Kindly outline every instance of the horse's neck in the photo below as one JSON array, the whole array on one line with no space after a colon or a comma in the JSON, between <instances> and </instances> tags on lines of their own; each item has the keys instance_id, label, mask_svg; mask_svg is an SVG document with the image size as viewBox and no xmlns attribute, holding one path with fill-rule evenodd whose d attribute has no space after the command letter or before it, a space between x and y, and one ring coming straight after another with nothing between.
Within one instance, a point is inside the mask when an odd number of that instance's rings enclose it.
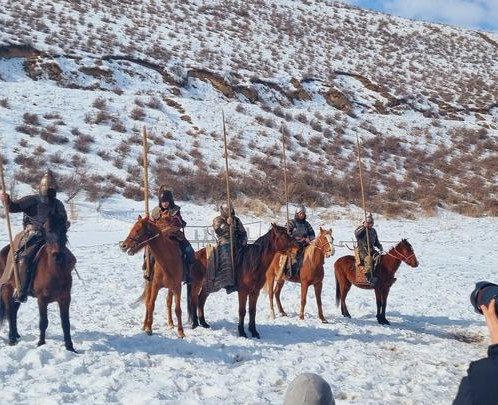
<instances>
[{"instance_id":1,"label":"horse's neck","mask_svg":"<svg viewBox=\"0 0 498 405\"><path fill-rule=\"evenodd\" d=\"M177 265L181 265L181 256L179 248L178 243L170 239L166 236L160 234L159 236L149 241L148 245L149 245L153 256L161 265L165 271L169 268ZM167 263L170 266L166 266Z\"/></svg>"},{"instance_id":2,"label":"horse's neck","mask_svg":"<svg viewBox=\"0 0 498 405\"><path fill-rule=\"evenodd\" d=\"M400 266L401 262L401 260L395 256L396 252L394 248L388 251L388 254L382 256L381 265L385 268L386 272L393 274L396 273Z\"/></svg>"},{"instance_id":3,"label":"horse's neck","mask_svg":"<svg viewBox=\"0 0 498 405\"><path fill-rule=\"evenodd\" d=\"M312 263L309 263L316 267L324 264L324 261L325 257L323 251L319 248L317 246L317 239L314 243L309 245L305 250L305 260L307 259Z\"/></svg>"}]
</instances>

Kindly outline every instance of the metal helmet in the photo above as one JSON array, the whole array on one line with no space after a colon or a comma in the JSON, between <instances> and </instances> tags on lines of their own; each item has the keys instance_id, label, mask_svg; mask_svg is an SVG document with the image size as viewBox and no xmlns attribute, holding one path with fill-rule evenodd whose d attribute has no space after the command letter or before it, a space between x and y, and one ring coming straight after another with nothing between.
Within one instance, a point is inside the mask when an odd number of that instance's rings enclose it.
<instances>
[{"instance_id":1,"label":"metal helmet","mask_svg":"<svg viewBox=\"0 0 498 405\"><path fill-rule=\"evenodd\" d=\"M57 185L54 174L53 174L51 170L47 170L43 176L40 182L39 188L39 192L41 196L48 196L49 190L52 190L57 191Z\"/></svg>"},{"instance_id":2,"label":"metal helmet","mask_svg":"<svg viewBox=\"0 0 498 405\"><path fill-rule=\"evenodd\" d=\"M365 217L365 222L373 225L374 224L374 220L373 216L371 212L368 212Z\"/></svg>"},{"instance_id":3,"label":"metal helmet","mask_svg":"<svg viewBox=\"0 0 498 405\"><path fill-rule=\"evenodd\" d=\"M220 205L220 213L225 215L228 216L230 215L228 203L225 202ZM235 215L235 213L234 208L232 203L230 203L230 207L231 215Z\"/></svg>"},{"instance_id":4,"label":"metal helmet","mask_svg":"<svg viewBox=\"0 0 498 405\"><path fill-rule=\"evenodd\" d=\"M296 208L295 214L297 215L302 212L303 213L306 215L306 209L304 205L302 204L300 205Z\"/></svg>"}]
</instances>

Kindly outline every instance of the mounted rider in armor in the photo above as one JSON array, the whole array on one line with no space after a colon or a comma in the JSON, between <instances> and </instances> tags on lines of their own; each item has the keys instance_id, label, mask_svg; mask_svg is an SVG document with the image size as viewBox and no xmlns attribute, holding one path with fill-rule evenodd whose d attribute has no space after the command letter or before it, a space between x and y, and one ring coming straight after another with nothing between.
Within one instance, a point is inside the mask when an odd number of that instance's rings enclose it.
<instances>
[{"instance_id":1,"label":"mounted rider in armor","mask_svg":"<svg viewBox=\"0 0 498 405\"><path fill-rule=\"evenodd\" d=\"M378 238L377 231L373 228L374 222L372 213L368 213L363 221L362 225L358 226L354 232L357 242L359 254L360 262L364 267L365 274L371 285L375 285L378 277L374 277L375 271L376 268L380 259L383 248Z\"/></svg>"},{"instance_id":2,"label":"mounted rider in armor","mask_svg":"<svg viewBox=\"0 0 498 405\"><path fill-rule=\"evenodd\" d=\"M232 227L233 235L233 251L234 261L236 261L237 254L240 249L247 244L247 233L240 219L236 215L232 204L230 204L230 210L227 202L220 205L220 215L213 220L213 226L215 233L218 247L219 269L220 272L229 274L229 285L225 286L228 294L237 290L237 282L235 276L235 270L232 266L232 261L230 249L230 228Z\"/></svg>"},{"instance_id":3,"label":"mounted rider in armor","mask_svg":"<svg viewBox=\"0 0 498 405\"><path fill-rule=\"evenodd\" d=\"M62 223L66 224L66 231L71 224L67 221L67 214L62 202L56 198L57 186L55 178L52 172L49 169L42 177L39 187L39 195L29 195L15 201L11 200L8 194L4 194L0 197L7 206L10 213L23 213L23 230L19 245L13 257L17 261L22 283L21 291L16 293L14 299L18 302L26 302L28 295L31 291L34 273L33 259L39 250L46 242L44 230L43 226L50 215L56 215Z\"/></svg>"},{"instance_id":4,"label":"mounted rider in armor","mask_svg":"<svg viewBox=\"0 0 498 405\"><path fill-rule=\"evenodd\" d=\"M183 219L180 212L180 207L175 204L172 192L167 189L165 185L161 185L158 194L158 205L152 211L150 215L152 222L156 223L160 220L167 226L172 226L177 227L183 230L187 223ZM182 254L184 265L183 281L189 282L189 269L195 260L195 252L189 241L184 237L178 241ZM144 275L147 280L151 275Z\"/></svg>"},{"instance_id":5,"label":"mounted rider in armor","mask_svg":"<svg viewBox=\"0 0 498 405\"><path fill-rule=\"evenodd\" d=\"M291 278L298 275L303 262L305 248L315 239L315 233L311 225L306 219L306 210L305 206L301 204L297 208L295 212L295 217L289 223L287 228L289 233L299 247L295 260L290 269L289 276Z\"/></svg>"}]
</instances>

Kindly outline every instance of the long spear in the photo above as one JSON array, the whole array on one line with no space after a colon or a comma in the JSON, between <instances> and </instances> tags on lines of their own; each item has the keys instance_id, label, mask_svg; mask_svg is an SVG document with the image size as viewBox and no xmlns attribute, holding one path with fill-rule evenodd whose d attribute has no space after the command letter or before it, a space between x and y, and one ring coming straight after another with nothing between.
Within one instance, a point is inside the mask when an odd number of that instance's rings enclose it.
<instances>
[{"instance_id":1,"label":"long spear","mask_svg":"<svg viewBox=\"0 0 498 405\"><path fill-rule=\"evenodd\" d=\"M21 285L20 280L19 271L16 260L14 254L15 253L11 227L9 211L8 206L4 199L4 208L7 225L8 232L11 252L13 265L14 269L14 278L16 289L19 293L21 289ZM4 198L6 198L6 190L4 174L3 165L3 156L1 153L2 146L1 143L1 138L0 141L0 174L2 190Z\"/></svg>"},{"instance_id":2,"label":"long spear","mask_svg":"<svg viewBox=\"0 0 498 405\"><path fill-rule=\"evenodd\" d=\"M288 192L287 175L286 154L285 139L284 128L282 124L281 128L282 138L283 163L284 169L284 186L286 205L286 212L287 226L289 226L289 220L290 222L289 213L289 209Z\"/></svg>"},{"instance_id":3,"label":"long spear","mask_svg":"<svg viewBox=\"0 0 498 405\"><path fill-rule=\"evenodd\" d=\"M143 130L143 157L144 179L144 190L145 212L145 216L148 217L149 215L149 192L148 169L148 152L147 131L144 125ZM150 276L150 262L149 251L148 246L145 246L145 262L146 270L145 274L147 281Z\"/></svg>"},{"instance_id":4,"label":"long spear","mask_svg":"<svg viewBox=\"0 0 498 405\"><path fill-rule=\"evenodd\" d=\"M361 188L362 200L364 215L364 221L366 221L366 217L367 213L366 208L366 203L363 183L362 172L362 164L361 159L360 144L359 140L358 133L356 133L357 145L358 162L359 168L360 186ZM368 229L365 227L367 242L367 246L368 256L371 256L370 247L369 236Z\"/></svg>"},{"instance_id":5,"label":"long spear","mask_svg":"<svg viewBox=\"0 0 498 405\"><path fill-rule=\"evenodd\" d=\"M230 220L231 218L230 225L230 243L231 257L232 269L235 273L234 259L233 238L233 222L231 206L230 188L229 179L228 151L227 144L227 135L225 123L225 119L223 109L222 111L223 124L224 144L225 157L226 171L226 179L227 197L229 216Z\"/></svg>"}]
</instances>

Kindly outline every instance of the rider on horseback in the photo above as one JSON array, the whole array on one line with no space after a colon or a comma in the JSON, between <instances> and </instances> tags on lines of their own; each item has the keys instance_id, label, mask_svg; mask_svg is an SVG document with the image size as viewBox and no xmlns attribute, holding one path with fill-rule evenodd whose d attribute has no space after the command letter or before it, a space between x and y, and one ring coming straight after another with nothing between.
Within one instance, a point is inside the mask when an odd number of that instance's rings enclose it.
<instances>
[{"instance_id":1,"label":"rider on horseback","mask_svg":"<svg viewBox=\"0 0 498 405\"><path fill-rule=\"evenodd\" d=\"M39 187L39 195L32 195L26 196L16 201L11 201L9 194L4 194L0 197L11 213L18 213L23 212L23 228L22 237L17 250L14 254L14 258L18 263L18 267L20 275L25 275L21 290L16 292L15 298L16 302L26 302L29 291L32 287L33 276L34 271L33 260L36 254L45 243L45 237L43 226L50 214L54 214L59 217L62 222L66 224L66 230L71 225L67 220L67 216L66 211L62 202L56 198L57 186L55 178L52 172L49 169L42 177Z\"/></svg>"},{"instance_id":2,"label":"rider on horseback","mask_svg":"<svg viewBox=\"0 0 498 405\"><path fill-rule=\"evenodd\" d=\"M297 276L303 261L304 255L304 250L315 238L315 233L311 225L306 219L306 207L302 204L297 207L294 218L289 223L287 228L289 233L293 238L299 247L295 260L290 269L289 277Z\"/></svg>"},{"instance_id":3,"label":"rider on horseback","mask_svg":"<svg viewBox=\"0 0 498 405\"><path fill-rule=\"evenodd\" d=\"M377 278L373 276L378 263L380 259L383 248L378 238L376 230L373 228L374 222L372 213L368 213L365 218L365 219L361 225L357 227L354 233L357 240L360 259L362 264L364 265L365 273L371 285L375 285Z\"/></svg>"},{"instance_id":4,"label":"rider on horseback","mask_svg":"<svg viewBox=\"0 0 498 405\"><path fill-rule=\"evenodd\" d=\"M159 191L158 197L159 203L151 212L151 218L153 222L158 222L160 219L167 226L173 226L184 230L186 223L183 219L180 212L180 207L175 204L172 193L171 191L167 189L165 185L161 185ZM184 281L189 282L189 271L190 265L194 263L195 259L195 253L193 248L189 241L184 237L178 241L184 261Z\"/></svg>"},{"instance_id":5,"label":"rider on horseback","mask_svg":"<svg viewBox=\"0 0 498 405\"><path fill-rule=\"evenodd\" d=\"M233 281L232 285L226 287L228 293L233 292L237 290L235 275L235 269L232 268L230 248L230 228L232 227L233 232L234 256L235 258L240 249L247 244L247 233L242 223L236 215L232 204L230 202L230 210L227 202L220 205L220 215L213 220L213 226L216 236L218 244L220 263L220 271L224 271L228 266L230 267Z\"/></svg>"}]
</instances>

